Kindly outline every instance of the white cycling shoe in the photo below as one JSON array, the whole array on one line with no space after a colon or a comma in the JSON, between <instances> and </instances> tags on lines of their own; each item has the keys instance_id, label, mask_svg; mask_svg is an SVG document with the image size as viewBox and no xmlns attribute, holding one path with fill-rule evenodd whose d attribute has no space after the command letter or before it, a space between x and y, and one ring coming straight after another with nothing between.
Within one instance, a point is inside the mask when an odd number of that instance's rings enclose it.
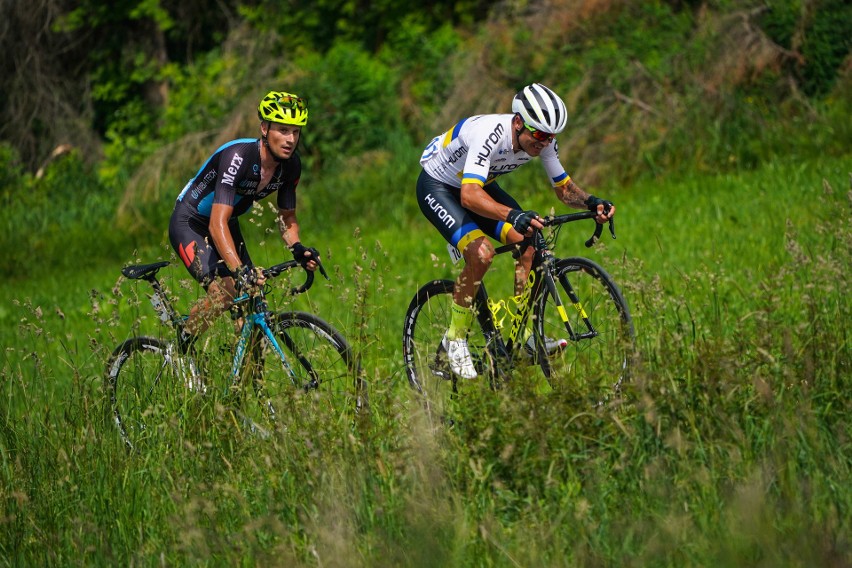
<instances>
[{"instance_id":1,"label":"white cycling shoe","mask_svg":"<svg viewBox=\"0 0 852 568\"><path fill-rule=\"evenodd\" d=\"M544 336L544 342L545 350L548 357L550 357L559 353L568 346L568 340L564 338L557 338L555 339ZM525 344L527 352L530 356L534 356L536 353L536 348L534 335L530 335Z\"/></svg>"},{"instance_id":2,"label":"white cycling shoe","mask_svg":"<svg viewBox=\"0 0 852 568\"><path fill-rule=\"evenodd\" d=\"M441 341L441 346L445 349L450 366L452 372L464 379L475 379L477 374L467 343L466 339L448 339L446 332Z\"/></svg>"}]
</instances>

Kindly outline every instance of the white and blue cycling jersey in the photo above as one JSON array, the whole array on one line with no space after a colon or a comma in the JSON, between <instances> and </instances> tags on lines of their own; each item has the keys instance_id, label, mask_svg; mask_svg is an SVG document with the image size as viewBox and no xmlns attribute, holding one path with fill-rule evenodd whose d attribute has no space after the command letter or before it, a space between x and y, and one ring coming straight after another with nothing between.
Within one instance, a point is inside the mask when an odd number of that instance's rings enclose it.
<instances>
[{"instance_id":1,"label":"white and blue cycling jersey","mask_svg":"<svg viewBox=\"0 0 852 568\"><path fill-rule=\"evenodd\" d=\"M512 143L512 124L513 114L491 114L474 116L461 120L449 130L434 138L424 150L420 162L427 174L433 178L454 187L469 183L485 186L500 176L511 172L531 160L531 156L522 150L514 151ZM540 158L553 187L558 187L567 184L570 180L559 159L557 144L555 140L541 151Z\"/></svg>"}]
</instances>

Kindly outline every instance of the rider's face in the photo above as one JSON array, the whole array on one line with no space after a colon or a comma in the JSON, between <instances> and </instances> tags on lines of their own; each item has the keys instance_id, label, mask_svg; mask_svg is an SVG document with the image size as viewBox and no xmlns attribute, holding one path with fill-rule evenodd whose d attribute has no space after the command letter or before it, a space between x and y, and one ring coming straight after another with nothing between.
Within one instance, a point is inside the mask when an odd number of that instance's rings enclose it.
<instances>
[{"instance_id":1,"label":"rider's face","mask_svg":"<svg viewBox=\"0 0 852 568\"><path fill-rule=\"evenodd\" d=\"M519 136L519 143L522 149L530 155L530 156L535 157L539 156L543 149L552 143L552 139L544 141L541 141L534 138L531 132L525 128L521 128Z\"/></svg>"},{"instance_id":2,"label":"rider's face","mask_svg":"<svg viewBox=\"0 0 852 568\"><path fill-rule=\"evenodd\" d=\"M521 150L533 157L538 157L545 147L552 143L552 139L543 141L537 140L529 130L525 127L523 122L519 115L515 115L513 126L517 134L517 143Z\"/></svg>"},{"instance_id":3,"label":"rider's face","mask_svg":"<svg viewBox=\"0 0 852 568\"><path fill-rule=\"evenodd\" d=\"M274 157L280 160L290 159L297 146L299 141L301 131L301 127L297 126L277 123L269 123L269 127L267 133L267 140L270 150Z\"/></svg>"}]
</instances>

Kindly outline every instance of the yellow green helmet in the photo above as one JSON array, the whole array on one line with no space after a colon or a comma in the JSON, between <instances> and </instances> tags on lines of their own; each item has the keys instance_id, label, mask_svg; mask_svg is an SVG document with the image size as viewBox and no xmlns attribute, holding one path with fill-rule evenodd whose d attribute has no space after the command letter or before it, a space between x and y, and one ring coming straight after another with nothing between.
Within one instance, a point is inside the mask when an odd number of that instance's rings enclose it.
<instances>
[{"instance_id":1,"label":"yellow green helmet","mask_svg":"<svg viewBox=\"0 0 852 568\"><path fill-rule=\"evenodd\" d=\"M271 91L261 101L258 108L258 113L259 117L262 121L266 121L299 126L305 126L307 122L308 112L305 100L294 94L278 91Z\"/></svg>"}]
</instances>

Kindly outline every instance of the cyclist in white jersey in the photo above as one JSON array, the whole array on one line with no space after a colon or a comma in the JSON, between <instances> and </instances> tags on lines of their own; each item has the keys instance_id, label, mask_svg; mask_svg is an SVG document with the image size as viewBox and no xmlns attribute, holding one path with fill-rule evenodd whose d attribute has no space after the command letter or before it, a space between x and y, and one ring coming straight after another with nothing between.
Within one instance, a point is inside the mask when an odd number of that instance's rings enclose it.
<instances>
[{"instance_id":1,"label":"cyclist in white jersey","mask_svg":"<svg viewBox=\"0 0 852 568\"><path fill-rule=\"evenodd\" d=\"M466 335L473 320L471 306L479 285L492 262L495 249L488 236L505 244L519 241L534 228L542 228L541 219L535 211L526 210L497 184L497 177L511 172L536 157L540 158L558 199L568 206L597 212L596 222L605 223L615 214L615 207L611 202L586 193L567 174L559 159L555 136L566 127L567 113L564 103L552 90L536 82L523 88L513 99L512 114L478 115L461 120L449 130L433 139L423 152L420 161L423 168L417 183L417 198L421 210L447 241L461 252L465 262L454 288L451 323L442 341L454 373L468 380L477 376L467 345ZM530 248L518 259L515 282L516 294L521 293L531 267L534 251ZM563 340L549 340L548 349L555 350L566 346Z\"/></svg>"}]
</instances>

